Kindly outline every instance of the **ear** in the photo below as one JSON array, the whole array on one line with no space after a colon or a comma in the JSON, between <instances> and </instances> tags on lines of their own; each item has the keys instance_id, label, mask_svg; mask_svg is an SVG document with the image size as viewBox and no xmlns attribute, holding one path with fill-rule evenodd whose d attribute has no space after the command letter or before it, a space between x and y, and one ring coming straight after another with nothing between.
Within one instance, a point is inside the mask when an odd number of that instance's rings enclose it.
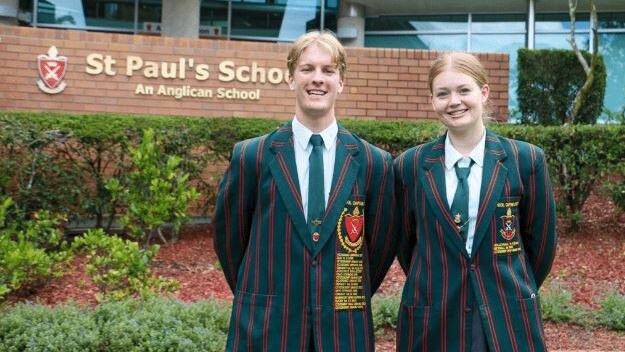
<instances>
[{"instance_id":1,"label":"ear","mask_svg":"<svg viewBox=\"0 0 625 352\"><path fill-rule=\"evenodd\" d=\"M338 93L342 93L345 81L345 79L344 78L340 78L339 82L338 83Z\"/></svg>"},{"instance_id":2,"label":"ear","mask_svg":"<svg viewBox=\"0 0 625 352\"><path fill-rule=\"evenodd\" d=\"M482 103L485 103L488 99L490 91L490 87L486 84L481 88L482 99Z\"/></svg>"},{"instance_id":3,"label":"ear","mask_svg":"<svg viewBox=\"0 0 625 352\"><path fill-rule=\"evenodd\" d=\"M432 110L435 111L436 111L436 109L434 105L433 99L433 95L431 93L429 96L429 101L432 107Z\"/></svg>"},{"instance_id":4,"label":"ear","mask_svg":"<svg viewBox=\"0 0 625 352\"><path fill-rule=\"evenodd\" d=\"M287 82L289 86L290 89L293 90L294 90L294 86L293 77L291 74L288 74L288 82Z\"/></svg>"}]
</instances>

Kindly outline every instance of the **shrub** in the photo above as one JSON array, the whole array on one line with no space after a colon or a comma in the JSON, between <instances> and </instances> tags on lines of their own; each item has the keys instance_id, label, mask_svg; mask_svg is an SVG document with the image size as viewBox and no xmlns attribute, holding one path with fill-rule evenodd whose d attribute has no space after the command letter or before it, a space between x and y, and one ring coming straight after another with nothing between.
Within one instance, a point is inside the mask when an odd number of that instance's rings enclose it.
<instances>
[{"instance_id":1,"label":"shrub","mask_svg":"<svg viewBox=\"0 0 625 352\"><path fill-rule=\"evenodd\" d=\"M598 126L572 125L557 127L524 126L498 125L497 131L506 136L535 144L543 148L546 155L552 181L558 188L558 211L560 215L571 221L572 230L576 230L582 218L582 209L584 204L597 182L602 182L607 174L625 160L625 132L624 126L602 125Z\"/></svg>"},{"instance_id":2,"label":"shrub","mask_svg":"<svg viewBox=\"0 0 625 352\"><path fill-rule=\"evenodd\" d=\"M379 335L383 333L385 329L395 329L397 325L398 314L401 300L400 295L394 295L390 296L374 296L372 300L372 310L374 330L376 335Z\"/></svg>"},{"instance_id":3,"label":"shrub","mask_svg":"<svg viewBox=\"0 0 625 352\"><path fill-rule=\"evenodd\" d=\"M546 125L564 124L573 109L573 103L576 95L583 85L586 79L586 75L574 52L570 50L541 50L519 49L518 54L518 86L519 108L522 114L521 123L536 123ZM588 98L579 112L576 123L594 124L602 111L606 82L606 70L603 58L599 55L595 74L595 78L591 86ZM582 52L586 59L590 63L590 56L589 52Z\"/></svg>"},{"instance_id":4,"label":"shrub","mask_svg":"<svg viewBox=\"0 0 625 352\"><path fill-rule=\"evenodd\" d=\"M29 351L57 351L61 352L86 351L102 352L125 351L197 351L220 352L225 350L230 312L230 306L213 301L207 301L189 304L161 298L154 298L141 301L128 300L104 303L95 308L81 307L72 304L54 307L25 304L21 304L0 311L0 351L6 352Z\"/></svg>"},{"instance_id":5,"label":"shrub","mask_svg":"<svg viewBox=\"0 0 625 352\"><path fill-rule=\"evenodd\" d=\"M156 299L151 299L143 302L126 301L104 305L98 308L95 313L101 333L102 340L106 342L107 351L114 351L125 352L130 350L137 351L224 351L228 329L229 315L230 309L213 301L186 304L172 300Z\"/></svg>"},{"instance_id":6,"label":"shrub","mask_svg":"<svg viewBox=\"0 0 625 352\"><path fill-rule=\"evenodd\" d=\"M7 211L12 204L11 198L5 198L0 204L0 300L9 292L35 288L51 278L61 276L64 264L71 258L71 253L67 248L67 243L62 240L62 235L57 226L63 220L61 216L55 216L45 211L33 214L33 219L22 223L8 223L6 217Z\"/></svg>"},{"instance_id":7,"label":"shrub","mask_svg":"<svg viewBox=\"0 0 625 352\"><path fill-rule=\"evenodd\" d=\"M571 292L552 282L550 286L543 286L541 298L541 307L543 320L559 323L563 322L568 323L572 323L583 326L591 325L592 323L588 311L572 303L572 296Z\"/></svg>"},{"instance_id":8,"label":"shrub","mask_svg":"<svg viewBox=\"0 0 625 352\"><path fill-rule=\"evenodd\" d=\"M598 322L602 325L610 329L620 331L625 331L625 297L614 290L612 290L599 302L600 308L596 315Z\"/></svg>"},{"instance_id":9,"label":"shrub","mask_svg":"<svg viewBox=\"0 0 625 352\"><path fill-rule=\"evenodd\" d=\"M37 211L43 210L66 213L79 207L80 190L77 186L83 183L78 181L81 176L67 161L58 154L56 148L66 140L67 136L65 132L55 129L41 128L28 120L15 120L7 116L0 116L0 194L8 195L14 200L15 204L12 210L12 218L27 219L32 214Z\"/></svg>"},{"instance_id":10,"label":"shrub","mask_svg":"<svg viewBox=\"0 0 625 352\"><path fill-rule=\"evenodd\" d=\"M89 231L82 236L75 239L72 246L78 253L86 252L88 260L86 267L87 274L97 286L99 291L96 295L97 301L118 300L132 296L136 296L144 298L163 293L176 291L178 287L177 281L151 276L150 263L160 248L156 244L147 249L140 248L136 242L125 240L113 235L107 235L100 229Z\"/></svg>"},{"instance_id":11,"label":"shrub","mask_svg":"<svg viewBox=\"0 0 625 352\"><path fill-rule=\"evenodd\" d=\"M73 305L59 306L54 308L38 305L21 304L1 312L2 317L0 321L0 351L9 352L34 351L78 352L101 351L99 335L96 327L96 322L93 318L91 313Z\"/></svg>"},{"instance_id":12,"label":"shrub","mask_svg":"<svg viewBox=\"0 0 625 352\"><path fill-rule=\"evenodd\" d=\"M160 142L154 139L154 132L151 128L144 132L143 140L138 147L130 149L134 168L122 181L116 178L110 179L105 187L111 191L113 198L121 200L126 206L126 212L120 220L134 238L141 241L144 246L148 245L152 237L157 234L166 243L161 231L164 224L169 223L173 225L173 231L176 235L181 224L187 217L186 212L190 202L197 199L199 195L193 187L188 187L187 182L189 175L181 172L180 167L183 158L171 155L166 156L161 148Z\"/></svg>"}]
</instances>

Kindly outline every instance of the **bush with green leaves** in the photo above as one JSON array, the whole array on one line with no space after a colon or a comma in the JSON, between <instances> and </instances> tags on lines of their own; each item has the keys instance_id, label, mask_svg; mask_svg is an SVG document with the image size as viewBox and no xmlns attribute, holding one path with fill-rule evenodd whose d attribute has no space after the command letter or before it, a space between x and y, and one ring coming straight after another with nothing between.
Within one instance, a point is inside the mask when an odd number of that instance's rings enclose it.
<instances>
[{"instance_id":1,"label":"bush with green leaves","mask_svg":"<svg viewBox=\"0 0 625 352\"><path fill-rule=\"evenodd\" d=\"M375 295L372 299L372 309L373 323L375 334L378 335L383 334L385 329L395 329L397 326L398 315L401 299L400 295L393 295L385 296Z\"/></svg>"},{"instance_id":2,"label":"bush with green leaves","mask_svg":"<svg viewBox=\"0 0 625 352\"><path fill-rule=\"evenodd\" d=\"M194 187L189 187L187 183L189 175L182 172L180 165L183 160L180 156L166 155L162 149L161 142L155 138L153 129L146 129L141 144L136 148L130 148L131 156L134 168L124 179L111 178L106 186L111 192L114 199L119 199L126 207L126 212L120 220L132 237L142 242L144 246L148 245L153 236L157 235L166 242L162 232L163 226L167 223L173 225L173 234L177 233L180 226L187 216L187 209L191 201L196 200L199 196Z\"/></svg>"},{"instance_id":3,"label":"bush with green leaves","mask_svg":"<svg viewBox=\"0 0 625 352\"><path fill-rule=\"evenodd\" d=\"M605 181L607 175L625 162L625 130L625 126L613 125L598 125L594 126L582 125L552 126L547 127L533 126L498 125L496 131L505 136L529 142L539 146L544 149L549 167L550 176L557 190L557 203L559 215L566 219L570 220L572 230L576 231L582 218L582 208L595 186Z\"/></svg>"},{"instance_id":4,"label":"bush with green leaves","mask_svg":"<svg viewBox=\"0 0 625 352\"><path fill-rule=\"evenodd\" d=\"M0 351L7 352L38 351L63 352L99 352L101 344L96 321L91 314L85 312L84 308L80 308L76 305L68 305L52 308L41 305L19 304L13 307L5 307L0 313Z\"/></svg>"},{"instance_id":5,"label":"bush with green leaves","mask_svg":"<svg viewBox=\"0 0 625 352\"><path fill-rule=\"evenodd\" d=\"M16 223L7 221L7 213L12 204L11 198L0 199L0 301L7 294L13 291L28 290L41 285L51 278L61 276L66 263L71 259L71 254L58 226L63 219L60 215L53 215L46 211L35 213L32 220Z\"/></svg>"},{"instance_id":6,"label":"bush with green leaves","mask_svg":"<svg viewBox=\"0 0 625 352\"><path fill-rule=\"evenodd\" d=\"M540 50L518 49L518 97L522 123L536 123L544 125L556 125L565 123L573 108L574 98L586 80L586 75L574 51L570 50ZM599 55L593 82L590 89L590 94L580 110L575 123L595 124L602 111L606 82L606 69L603 58ZM590 53L582 52L583 56L590 62Z\"/></svg>"},{"instance_id":7,"label":"bush with green leaves","mask_svg":"<svg viewBox=\"0 0 625 352\"><path fill-rule=\"evenodd\" d=\"M163 351L220 352L225 350L231 306L213 301L205 301L194 303L184 303L159 297L142 301L128 300L103 303L94 308L77 306L70 304L53 307L27 304L19 304L13 307L5 307L0 312L0 351L7 352L27 351L92 352Z\"/></svg>"},{"instance_id":8,"label":"bush with green leaves","mask_svg":"<svg viewBox=\"0 0 625 352\"><path fill-rule=\"evenodd\" d=\"M625 331L625 296L619 293L615 290L610 290L599 302L600 308L596 313L596 318L600 325L604 326L612 330Z\"/></svg>"},{"instance_id":9,"label":"bush with green leaves","mask_svg":"<svg viewBox=\"0 0 625 352\"><path fill-rule=\"evenodd\" d=\"M590 312L586 309L572 303L573 298L572 293L554 282L550 281L541 288L541 301L542 316L545 321L551 321L557 323L572 323L583 326L591 325L592 323Z\"/></svg>"},{"instance_id":10,"label":"bush with green leaves","mask_svg":"<svg viewBox=\"0 0 625 352\"><path fill-rule=\"evenodd\" d=\"M240 140L270 132L284 121L255 118L189 118L146 116L127 116L112 114L90 115L4 112L0 124L0 168L13 169L20 160L11 158L13 137L2 130L11 121L28 126L28 130L38 136L47 131L62 131L65 141L57 141L40 150L42 154L48 153L51 161L61 157L72 162L65 164L73 170L83 170L82 174L73 176L65 181L61 179L54 180L56 174L45 174L45 164L35 163L35 175L46 175L45 180L50 185L65 184L65 188L79 189L83 215L87 216L125 209L120 200L113 201L109 190L95 192L90 187L105 184L110 177L118 179L122 188L127 186L125 176L132 165L129 148L140 146L142 129L152 128L164 155L175 155L182 158L178 166L182 174L188 174L188 185L197 185L203 195L200 206L194 202L193 210L201 209L203 216L211 212L219 176L229 159L233 144ZM559 215L571 220L574 229L582 218L581 210L591 190L620 164L624 164L625 125L568 126L548 127L501 124L493 124L488 127L501 135L536 144L545 150L552 180L557 190ZM341 120L340 123L366 140L387 150L394 156L413 146L433 140L442 133L441 123L430 121L395 121ZM58 204L63 197L64 187L47 187L44 192L33 192L28 204ZM68 201L60 208L75 211L75 205ZM0 181L13 178L0 173ZM211 163L221 163L211 169ZM1 164L6 159L13 163ZM162 165L166 165L166 159L161 159ZM71 145L74 149L70 149L64 145Z\"/></svg>"},{"instance_id":11,"label":"bush with green leaves","mask_svg":"<svg viewBox=\"0 0 625 352\"><path fill-rule=\"evenodd\" d=\"M205 301L189 304L159 298L140 302L126 301L105 305L97 308L95 315L99 325L102 341L106 342L106 351L116 352L141 351L224 351L229 324L230 306L211 301Z\"/></svg>"},{"instance_id":12,"label":"bush with green leaves","mask_svg":"<svg viewBox=\"0 0 625 352\"><path fill-rule=\"evenodd\" d=\"M71 247L78 253L86 253L88 262L86 266L86 271L88 275L98 288L97 301L118 300L133 296L144 298L178 290L178 283L174 280L167 279L160 277L152 277L151 266L152 261L159 249L158 244L146 249L140 247L137 242L122 239L117 236L104 233L102 229L91 230L74 240Z\"/></svg>"},{"instance_id":13,"label":"bush with green leaves","mask_svg":"<svg viewBox=\"0 0 625 352\"><path fill-rule=\"evenodd\" d=\"M0 194L8 195L13 199L15 204L11 210L11 217L26 220L35 212L43 210L66 213L79 208L80 189L79 189L81 174L57 152L57 147L66 141L68 136L66 132L51 128L42 128L27 120L14 119L10 116L0 115Z\"/></svg>"}]
</instances>

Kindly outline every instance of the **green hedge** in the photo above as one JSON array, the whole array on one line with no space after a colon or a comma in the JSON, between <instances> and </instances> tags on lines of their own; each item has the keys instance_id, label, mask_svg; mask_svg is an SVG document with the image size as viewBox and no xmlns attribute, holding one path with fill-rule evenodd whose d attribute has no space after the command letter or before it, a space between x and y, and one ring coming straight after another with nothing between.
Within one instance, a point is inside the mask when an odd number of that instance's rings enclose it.
<instances>
[{"instance_id":1,"label":"green hedge","mask_svg":"<svg viewBox=\"0 0 625 352\"><path fill-rule=\"evenodd\" d=\"M522 115L521 121L525 123L537 123L545 125L551 125L564 124L572 110L575 97L583 85L586 79L586 75L574 52L570 50L540 50L518 49L518 86L519 108ZM589 95L578 115L576 123L595 123L602 111L606 82L606 69L603 58L599 56L596 65L596 71ZM589 64L591 55L587 52L582 52Z\"/></svg>"},{"instance_id":2,"label":"green hedge","mask_svg":"<svg viewBox=\"0 0 625 352\"><path fill-rule=\"evenodd\" d=\"M230 306L210 300L196 303L185 303L159 298L144 301L129 300L102 304L95 308L86 308L70 304L56 307L48 307L39 305L23 304L0 310L0 351L6 352L37 351L79 352L180 351L224 351L230 312Z\"/></svg>"},{"instance_id":3,"label":"green hedge","mask_svg":"<svg viewBox=\"0 0 625 352\"><path fill-rule=\"evenodd\" d=\"M142 130L152 128L162 139L167 153L183 157L183 171L190 174L189 180L203 196L203 203L196 207L207 215L210 211L221 174L206 174L212 164L228 162L234 142L267 133L284 122L266 119L172 117L107 115L88 115L11 112L0 113L0 169L3 173L0 179L0 194L10 195L26 214L36 209L65 210L71 215L101 218L116 207L104 185L108 178L129 171L129 147L139 143ZM543 148L547 154L552 179L558 190L561 215L577 222L581 217L580 211L592 187L609 172L625 162L625 126L619 125L528 126L522 125L498 124L490 126L494 131L502 135L530 142ZM342 124L363 138L397 155L409 147L432 140L442 132L440 123L433 121L401 121L341 120Z\"/></svg>"}]
</instances>

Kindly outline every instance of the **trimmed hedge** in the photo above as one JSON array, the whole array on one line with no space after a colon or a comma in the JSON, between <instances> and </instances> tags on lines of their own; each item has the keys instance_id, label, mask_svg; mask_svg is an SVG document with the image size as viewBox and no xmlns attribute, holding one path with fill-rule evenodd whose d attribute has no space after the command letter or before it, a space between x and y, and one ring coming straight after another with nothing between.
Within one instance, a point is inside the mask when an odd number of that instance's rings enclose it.
<instances>
[{"instance_id":1,"label":"trimmed hedge","mask_svg":"<svg viewBox=\"0 0 625 352\"><path fill-rule=\"evenodd\" d=\"M26 304L0 310L0 352L37 351L80 352L88 351L98 352L159 351L209 351L219 352L224 350L228 328L230 312L230 306L213 301L204 301L196 303L187 303L159 298L142 301L129 300L102 304L95 308L86 308L71 304L54 307Z\"/></svg>"},{"instance_id":2,"label":"trimmed hedge","mask_svg":"<svg viewBox=\"0 0 625 352\"><path fill-rule=\"evenodd\" d=\"M107 115L86 115L10 112L0 113L0 169L7 173L0 183L0 193L9 195L24 209L24 213L36 204L45 209L55 210L66 209L73 216L101 217L116 207L104 185L108 178L129 171L129 147L139 144L142 129L153 128L158 136L163 136L163 146L168 154L177 155L183 158L183 171L190 174L189 180L203 196L203 203L194 207L207 215L210 211L221 174L207 174L212 164L219 163L223 167L228 160L235 142L269 132L284 122L270 119L167 117ZM561 215L576 222L581 219L581 209L593 186L612 170L625 162L625 126L617 125L528 126L524 125L496 124L489 127L502 135L536 144L546 151L552 179L559 191L559 208ZM432 140L442 133L441 124L435 121L397 121L341 120L342 124L363 138L396 155L413 146ZM46 160L45 164L23 162L24 156L29 160ZM26 136L58 136L53 139L22 137ZM26 180L31 178L34 169L34 181L29 189ZM71 187L70 197L62 192ZM49 170L57 170L51 175ZM44 141L37 145L36 140Z\"/></svg>"},{"instance_id":3,"label":"trimmed hedge","mask_svg":"<svg viewBox=\"0 0 625 352\"><path fill-rule=\"evenodd\" d=\"M586 75L574 52L570 50L540 50L518 49L518 86L519 108L522 116L521 123L536 123L546 125L553 125L564 124L573 107L575 96L586 80ZM588 98L579 112L576 123L594 124L602 111L606 84L606 68L602 56L598 56L595 74ZM587 52L581 52L589 63L591 55Z\"/></svg>"}]
</instances>

